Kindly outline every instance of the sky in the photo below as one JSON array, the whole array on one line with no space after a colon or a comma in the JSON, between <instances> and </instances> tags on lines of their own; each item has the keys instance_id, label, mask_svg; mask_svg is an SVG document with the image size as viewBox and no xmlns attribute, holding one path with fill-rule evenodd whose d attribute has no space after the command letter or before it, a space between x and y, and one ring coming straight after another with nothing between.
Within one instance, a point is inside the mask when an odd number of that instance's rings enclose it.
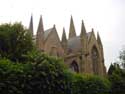
<instances>
[{"instance_id":1,"label":"sky","mask_svg":"<svg viewBox=\"0 0 125 94\"><path fill-rule=\"evenodd\" d=\"M117 61L118 55L119 57L119 52L125 45L125 0L0 0L0 24L7 23L21 22L24 26L28 28L31 15L33 15L34 29L35 34L37 29L40 16L41 14L43 18L44 28L45 30L51 28L55 23L57 31L60 37L61 37L63 27L65 27L66 33L68 37L69 29L69 25L71 14L73 18L77 35L79 35L81 30L81 20L83 20L86 28L87 32L90 32L92 28L94 28L95 34L95 36L98 31L100 35L102 40L104 52L105 64L107 68L108 68L111 63Z\"/></svg>"}]
</instances>

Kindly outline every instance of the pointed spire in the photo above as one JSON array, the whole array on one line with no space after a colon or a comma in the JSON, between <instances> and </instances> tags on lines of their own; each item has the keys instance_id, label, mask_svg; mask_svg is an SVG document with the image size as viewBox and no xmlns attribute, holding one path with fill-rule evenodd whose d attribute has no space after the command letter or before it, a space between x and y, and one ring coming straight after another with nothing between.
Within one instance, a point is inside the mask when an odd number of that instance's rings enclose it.
<instances>
[{"instance_id":1,"label":"pointed spire","mask_svg":"<svg viewBox=\"0 0 125 94\"><path fill-rule=\"evenodd\" d=\"M36 38L36 43L37 47L39 50L43 50L44 48L43 49L44 44L43 46L44 42L44 30L43 23L42 16L40 16L39 25L38 26Z\"/></svg>"},{"instance_id":2,"label":"pointed spire","mask_svg":"<svg viewBox=\"0 0 125 94\"><path fill-rule=\"evenodd\" d=\"M94 33L94 28L92 28L92 32Z\"/></svg>"},{"instance_id":3,"label":"pointed spire","mask_svg":"<svg viewBox=\"0 0 125 94\"><path fill-rule=\"evenodd\" d=\"M63 30L62 38L62 42L68 41L67 40L65 30L63 27Z\"/></svg>"},{"instance_id":4,"label":"pointed spire","mask_svg":"<svg viewBox=\"0 0 125 94\"><path fill-rule=\"evenodd\" d=\"M94 28L93 27L91 31L92 33L90 34L93 34L95 38Z\"/></svg>"},{"instance_id":5,"label":"pointed spire","mask_svg":"<svg viewBox=\"0 0 125 94\"><path fill-rule=\"evenodd\" d=\"M69 35L69 39L75 37L76 35L74 24L72 16L71 17L70 24Z\"/></svg>"},{"instance_id":6,"label":"pointed spire","mask_svg":"<svg viewBox=\"0 0 125 94\"><path fill-rule=\"evenodd\" d=\"M56 25L54 23L53 28L56 28Z\"/></svg>"},{"instance_id":7,"label":"pointed spire","mask_svg":"<svg viewBox=\"0 0 125 94\"><path fill-rule=\"evenodd\" d=\"M82 21L81 30L80 37L82 37L86 35L86 31L83 20Z\"/></svg>"},{"instance_id":8,"label":"pointed spire","mask_svg":"<svg viewBox=\"0 0 125 94\"><path fill-rule=\"evenodd\" d=\"M42 17L42 16L41 14L38 27L37 32L37 33L40 32L44 32L43 22Z\"/></svg>"},{"instance_id":9,"label":"pointed spire","mask_svg":"<svg viewBox=\"0 0 125 94\"><path fill-rule=\"evenodd\" d=\"M31 14L31 17L29 27L29 32L33 37L33 16Z\"/></svg>"},{"instance_id":10,"label":"pointed spire","mask_svg":"<svg viewBox=\"0 0 125 94\"><path fill-rule=\"evenodd\" d=\"M97 34L97 41L101 46L102 44L101 39L98 31Z\"/></svg>"},{"instance_id":11,"label":"pointed spire","mask_svg":"<svg viewBox=\"0 0 125 94\"><path fill-rule=\"evenodd\" d=\"M62 39L61 43L64 50L64 54L66 54L67 48L67 40L66 35L64 27L63 29Z\"/></svg>"}]
</instances>

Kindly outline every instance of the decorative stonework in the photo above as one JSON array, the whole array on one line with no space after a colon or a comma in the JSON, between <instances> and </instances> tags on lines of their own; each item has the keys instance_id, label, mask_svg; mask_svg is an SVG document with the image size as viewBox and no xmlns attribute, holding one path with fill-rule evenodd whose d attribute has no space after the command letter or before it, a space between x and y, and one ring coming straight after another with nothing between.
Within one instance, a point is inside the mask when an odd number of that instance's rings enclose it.
<instances>
[{"instance_id":1,"label":"decorative stonework","mask_svg":"<svg viewBox=\"0 0 125 94\"><path fill-rule=\"evenodd\" d=\"M85 74L94 74L104 76L106 75L106 69L104 63L103 46L98 32L97 35L97 40L94 33L94 29L92 29L92 31L87 33L85 27L84 23L82 20L81 31L81 32L79 36L76 35L75 28L72 16L71 16L69 32L69 37L67 40L66 35L64 27L63 29L62 40L60 41L55 25L51 28L47 30L44 30L42 17L41 15L40 19L36 36L34 34L33 39L35 40L37 48L41 51L43 51L50 55L53 55L58 57L62 57L67 65L72 69L70 70L77 72ZM30 27L31 34L33 34L33 19L31 16Z\"/></svg>"}]
</instances>

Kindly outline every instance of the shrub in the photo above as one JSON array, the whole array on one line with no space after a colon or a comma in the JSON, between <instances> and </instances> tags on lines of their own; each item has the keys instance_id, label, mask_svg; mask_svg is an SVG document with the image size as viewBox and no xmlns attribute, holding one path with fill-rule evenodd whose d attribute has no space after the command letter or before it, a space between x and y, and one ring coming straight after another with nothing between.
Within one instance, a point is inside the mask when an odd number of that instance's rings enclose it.
<instances>
[{"instance_id":1,"label":"shrub","mask_svg":"<svg viewBox=\"0 0 125 94\"><path fill-rule=\"evenodd\" d=\"M20 63L14 63L8 60L4 59L5 60L0 60L0 94L69 94L67 93L68 91L67 86L67 82L64 80L66 76L64 74L65 67L61 63L62 61L58 59L46 56L44 56L44 60L40 63L39 64L29 63L24 63L26 64Z\"/></svg>"},{"instance_id":2,"label":"shrub","mask_svg":"<svg viewBox=\"0 0 125 94\"><path fill-rule=\"evenodd\" d=\"M73 86L72 84L73 87L72 92L73 90L73 94L105 94L109 92L110 88L110 83L107 79L97 76L86 75L82 75L76 74L75 79L73 82Z\"/></svg>"}]
</instances>

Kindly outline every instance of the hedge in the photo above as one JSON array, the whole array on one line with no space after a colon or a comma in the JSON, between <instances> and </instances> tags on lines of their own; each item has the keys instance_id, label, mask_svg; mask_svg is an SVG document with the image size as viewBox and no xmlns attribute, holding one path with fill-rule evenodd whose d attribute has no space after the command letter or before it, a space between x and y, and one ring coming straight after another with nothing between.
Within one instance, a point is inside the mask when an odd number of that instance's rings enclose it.
<instances>
[{"instance_id":1,"label":"hedge","mask_svg":"<svg viewBox=\"0 0 125 94\"><path fill-rule=\"evenodd\" d=\"M94 76L77 74L70 72L64 65L62 60L44 55L41 57L43 58L41 63L34 63L30 62L24 63L17 63L10 61L6 59L1 59L0 62L0 94L106 94L104 93L108 94L108 92L110 88L110 82L106 79L102 78L98 76Z\"/></svg>"}]
</instances>

